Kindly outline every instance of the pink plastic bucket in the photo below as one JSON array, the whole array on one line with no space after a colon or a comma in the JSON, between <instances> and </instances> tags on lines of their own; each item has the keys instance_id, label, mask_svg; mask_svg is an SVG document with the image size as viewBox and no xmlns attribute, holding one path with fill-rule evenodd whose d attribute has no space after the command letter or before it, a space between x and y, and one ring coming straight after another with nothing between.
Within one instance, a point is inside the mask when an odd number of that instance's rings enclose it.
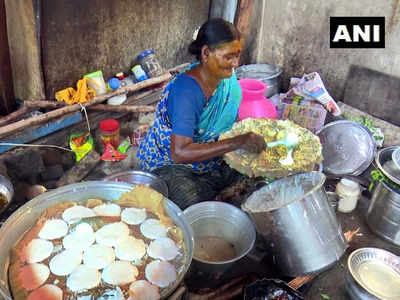
<instances>
[{"instance_id":1,"label":"pink plastic bucket","mask_svg":"<svg viewBox=\"0 0 400 300\"><path fill-rule=\"evenodd\" d=\"M267 99L264 95L266 91L267 87L264 83L258 80L246 78L239 80L242 92L242 101L239 108L239 120L242 120L246 118L264 118L277 119L278 115L275 107L272 102Z\"/></svg>"}]
</instances>

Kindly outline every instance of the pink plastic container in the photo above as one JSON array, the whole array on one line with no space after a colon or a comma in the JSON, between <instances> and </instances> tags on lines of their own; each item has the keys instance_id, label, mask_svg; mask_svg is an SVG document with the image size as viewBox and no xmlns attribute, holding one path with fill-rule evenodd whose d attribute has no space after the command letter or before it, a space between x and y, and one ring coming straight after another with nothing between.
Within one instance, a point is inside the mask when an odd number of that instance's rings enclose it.
<instances>
[{"instance_id":1,"label":"pink plastic container","mask_svg":"<svg viewBox=\"0 0 400 300\"><path fill-rule=\"evenodd\" d=\"M266 91L267 87L264 83L258 80L246 78L239 80L242 92L242 100L239 109L238 115L240 120L248 118L264 118L277 119L278 115L275 107L272 102L267 99L264 95Z\"/></svg>"}]
</instances>

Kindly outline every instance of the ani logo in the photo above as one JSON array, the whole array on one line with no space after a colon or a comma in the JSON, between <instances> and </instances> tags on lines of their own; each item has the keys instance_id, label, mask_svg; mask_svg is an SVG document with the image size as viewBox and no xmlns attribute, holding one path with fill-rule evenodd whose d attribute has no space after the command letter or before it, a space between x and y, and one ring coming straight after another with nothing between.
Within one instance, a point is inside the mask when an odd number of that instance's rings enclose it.
<instances>
[{"instance_id":1,"label":"ani logo","mask_svg":"<svg viewBox=\"0 0 400 300\"><path fill-rule=\"evenodd\" d=\"M385 48L385 17L330 17L330 48Z\"/></svg>"}]
</instances>

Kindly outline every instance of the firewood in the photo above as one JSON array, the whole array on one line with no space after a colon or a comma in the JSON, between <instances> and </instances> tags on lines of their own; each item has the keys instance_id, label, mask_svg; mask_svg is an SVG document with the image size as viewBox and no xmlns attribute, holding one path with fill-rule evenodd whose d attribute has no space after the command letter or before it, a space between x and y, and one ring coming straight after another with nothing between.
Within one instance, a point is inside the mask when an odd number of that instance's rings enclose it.
<instances>
[{"instance_id":1,"label":"firewood","mask_svg":"<svg viewBox=\"0 0 400 300\"><path fill-rule=\"evenodd\" d=\"M100 162L101 158L99 154L95 150L91 150L86 156L82 158L82 160L77 163L60 178L56 185L59 187L70 184L75 183L80 181L87 176L92 169Z\"/></svg>"}]
</instances>

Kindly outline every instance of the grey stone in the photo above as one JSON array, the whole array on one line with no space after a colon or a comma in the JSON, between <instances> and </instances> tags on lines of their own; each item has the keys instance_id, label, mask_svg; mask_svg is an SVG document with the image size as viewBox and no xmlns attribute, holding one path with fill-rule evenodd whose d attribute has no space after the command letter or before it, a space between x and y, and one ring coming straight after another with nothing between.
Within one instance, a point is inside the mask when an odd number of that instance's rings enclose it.
<instances>
[{"instance_id":1,"label":"grey stone","mask_svg":"<svg viewBox=\"0 0 400 300\"><path fill-rule=\"evenodd\" d=\"M64 170L62 165L60 164L54 164L56 165L51 165L46 168L41 174L41 178L45 181L61 178L60 177L64 174Z\"/></svg>"},{"instance_id":2,"label":"grey stone","mask_svg":"<svg viewBox=\"0 0 400 300\"><path fill-rule=\"evenodd\" d=\"M35 184L35 177L44 171L45 167L41 156L39 150L28 150L19 152L14 155L8 157L5 161L7 167L7 171L10 177L18 179L28 179L33 184Z\"/></svg>"}]
</instances>

